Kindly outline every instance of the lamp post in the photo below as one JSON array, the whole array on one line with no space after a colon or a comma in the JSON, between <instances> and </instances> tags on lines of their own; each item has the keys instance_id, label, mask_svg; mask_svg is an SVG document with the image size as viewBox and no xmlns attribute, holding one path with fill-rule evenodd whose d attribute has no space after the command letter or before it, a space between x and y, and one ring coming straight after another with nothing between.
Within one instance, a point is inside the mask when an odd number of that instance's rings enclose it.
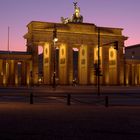
<instances>
[{"instance_id":1,"label":"lamp post","mask_svg":"<svg viewBox=\"0 0 140 140\"><path fill-rule=\"evenodd\" d=\"M135 55L135 51L132 51L132 57L131 55L132 63L132 67L131 65L132 69L131 67L132 73L132 79L131 77L132 81L132 85L136 85L135 80L135 61L134 63Z\"/></svg>"},{"instance_id":2,"label":"lamp post","mask_svg":"<svg viewBox=\"0 0 140 140\"><path fill-rule=\"evenodd\" d=\"M126 61L125 50L125 46L123 51L124 63L124 86L126 86Z\"/></svg>"},{"instance_id":3,"label":"lamp post","mask_svg":"<svg viewBox=\"0 0 140 140\"><path fill-rule=\"evenodd\" d=\"M100 32L100 27L97 27L98 35L98 55L97 68L96 74L97 76L97 95L100 96L101 95L100 84L100 76L102 76L100 68L100 62L101 64L100 57L100 47L101 43ZM106 44L102 44L102 46L109 45L113 44L114 45L114 49L118 51L118 41L114 41Z\"/></svg>"},{"instance_id":4,"label":"lamp post","mask_svg":"<svg viewBox=\"0 0 140 140\"><path fill-rule=\"evenodd\" d=\"M97 81L97 86L98 92L97 93L99 97L100 95L100 27L96 28L98 29L98 56L97 69L97 78L98 76Z\"/></svg>"},{"instance_id":5,"label":"lamp post","mask_svg":"<svg viewBox=\"0 0 140 140\"><path fill-rule=\"evenodd\" d=\"M53 85L52 85L54 89L56 86L56 43L58 40L57 36L57 32L56 25L54 25L53 36L53 63L54 61L53 70Z\"/></svg>"}]
</instances>

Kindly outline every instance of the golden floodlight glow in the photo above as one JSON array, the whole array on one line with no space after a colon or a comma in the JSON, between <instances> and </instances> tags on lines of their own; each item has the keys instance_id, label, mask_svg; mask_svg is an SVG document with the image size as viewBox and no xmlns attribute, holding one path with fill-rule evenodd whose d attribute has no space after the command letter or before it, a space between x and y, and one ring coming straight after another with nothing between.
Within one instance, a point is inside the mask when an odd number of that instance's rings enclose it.
<instances>
[{"instance_id":1,"label":"golden floodlight glow","mask_svg":"<svg viewBox=\"0 0 140 140\"><path fill-rule=\"evenodd\" d=\"M79 49L77 48L73 48L73 51L79 51Z\"/></svg>"},{"instance_id":2,"label":"golden floodlight glow","mask_svg":"<svg viewBox=\"0 0 140 140\"><path fill-rule=\"evenodd\" d=\"M114 60L116 60L117 56L116 51L113 47L110 47L109 52L109 61Z\"/></svg>"},{"instance_id":3,"label":"golden floodlight glow","mask_svg":"<svg viewBox=\"0 0 140 140\"><path fill-rule=\"evenodd\" d=\"M18 62L18 65L21 65L21 62Z\"/></svg>"},{"instance_id":4,"label":"golden floodlight glow","mask_svg":"<svg viewBox=\"0 0 140 140\"><path fill-rule=\"evenodd\" d=\"M58 40L58 38L54 38L54 42L57 42Z\"/></svg>"}]
</instances>

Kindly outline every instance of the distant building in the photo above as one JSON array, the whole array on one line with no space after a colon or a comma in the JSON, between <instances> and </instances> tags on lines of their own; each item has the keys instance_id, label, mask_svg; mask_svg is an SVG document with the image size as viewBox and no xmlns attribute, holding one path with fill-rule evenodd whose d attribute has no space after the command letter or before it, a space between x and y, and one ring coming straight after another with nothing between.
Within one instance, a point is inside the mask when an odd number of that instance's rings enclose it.
<instances>
[{"instance_id":1,"label":"distant building","mask_svg":"<svg viewBox=\"0 0 140 140\"><path fill-rule=\"evenodd\" d=\"M126 59L139 59L140 61L140 44L138 44L134 45L125 47L125 55Z\"/></svg>"},{"instance_id":2,"label":"distant building","mask_svg":"<svg viewBox=\"0 0 140 140\"><path fill-rule=\"evenodd\" d=\"M125 47L125 66L124 64L125 68L125 84L128 85L140 85L140 44L135 44L137 45L133 45L131 46Z\"/></svg>"},{"instance_id":3,"label":"distant building","mask_svg":"<svg viewBox=\"0 0 140 140\"><path fill-rule=\"evenodd\" d=\"M0 51L0 86L16 86L29 85L31 82L31 78L30 74L32 65L32 55L30 53L26 52L6 51Z\"/></svg>"}]
</instances>

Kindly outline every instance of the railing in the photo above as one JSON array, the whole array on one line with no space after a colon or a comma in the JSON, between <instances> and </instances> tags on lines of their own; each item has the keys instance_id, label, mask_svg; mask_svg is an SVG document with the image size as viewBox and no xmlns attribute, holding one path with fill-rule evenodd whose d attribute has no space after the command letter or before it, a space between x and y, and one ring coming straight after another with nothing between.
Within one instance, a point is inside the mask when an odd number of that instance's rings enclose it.
<instances>
[{"instance_id":1,"label":"railing","mask_svg":"<svg viewBox=\"0 0 140 140\"><path fill-rule=\"evenodd\" d=\"M0 96L0 102L26 102L31 104L44 103L66 103L68 105L82 104L93 105L104 105L102 104L106 105L107 104L103 102L105 102L105 98L103 97L97 98L99 97L93 97L90 95L79 95L63 94L39 94L29 93L31 94L22 95L18 94L20 95L14 95L10 94L6 95L2 94Z\"/></svg>"},{"instance_id":2,"label":"railing","mask_svg":"<svg viewBox=\"0 0 140 140\"><path fill-rule=\"evenodd\" d=\"M75 94L77 95L71 94L41 94L37 93L23 94L21 96L19 92L19 95L7 94L9 95L4 94L0 94L0 103L5 103L16 102L34 104L39 104L37 103L44 104L48 104L52 103L56 104L60 103L68 105L68 106L73 105L86 105L103 106L107 107L112 106L140 106L140 96L126 95L120 95L120 94L113 96L114 95L106 96L102 95L102 96L91 95Z\"/></svg>"}]
</instances>

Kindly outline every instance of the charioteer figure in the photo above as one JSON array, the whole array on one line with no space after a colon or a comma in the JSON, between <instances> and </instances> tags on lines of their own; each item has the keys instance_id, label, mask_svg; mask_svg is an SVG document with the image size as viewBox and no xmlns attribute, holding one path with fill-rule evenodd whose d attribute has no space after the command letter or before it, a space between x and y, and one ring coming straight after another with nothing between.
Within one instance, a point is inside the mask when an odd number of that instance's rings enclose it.
<instances>
[{"instance_id":1,"label":"charioteer figure","mask_svg":"<svg viewBox=\"0 0 140 140\"><path fill-rule=\"evenodd\" d=\"M65 18L61 17L61 19L62 23L66 24L67 23L73 22L74 23L82 23L83 21L83 17L80 13L80 7L77 6L77 2L73 2L74 6L74 13L71 18Z\"/></svg>"}]
</instances>

